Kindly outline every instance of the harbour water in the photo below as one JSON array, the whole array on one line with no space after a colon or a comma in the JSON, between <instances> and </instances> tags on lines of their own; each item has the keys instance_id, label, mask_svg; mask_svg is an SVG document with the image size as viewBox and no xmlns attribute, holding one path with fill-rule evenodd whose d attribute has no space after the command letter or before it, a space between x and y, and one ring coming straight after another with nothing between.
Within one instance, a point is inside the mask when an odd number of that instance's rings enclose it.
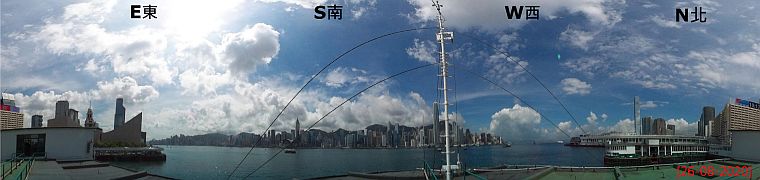
<instances>
[{"instance_id":1,"label":"harbour water","mask_svg":"<svg viewBox=\"0 0 760 180\"><path fill-rule=\"evenodd\" d=\"M281 153L273 160L250 177L250 179L278 179L309 178L334 175L342 175L349 171L362 172L369 172L403 170L411 170L422 166L424 158L429 162L435 162L438 168L442 162L442 154L434 149L298 149L298 153L292 154ZM570 147L559 144L516 144L511 147L493 146L469 147L465 150L461 148L457 150L460 155L460 159L467 168L496 166L505 164L516 165L536 165L589 166L603 166L604 148ZM240 147L183 146L161 146L168 159L164 162L113 162L112 164L127 168L180 179L224 179L250 148ZM235 176L245 176L277 152L280 149L262 148L256 148L243 165Z\"/></svg>"}]
</instances>

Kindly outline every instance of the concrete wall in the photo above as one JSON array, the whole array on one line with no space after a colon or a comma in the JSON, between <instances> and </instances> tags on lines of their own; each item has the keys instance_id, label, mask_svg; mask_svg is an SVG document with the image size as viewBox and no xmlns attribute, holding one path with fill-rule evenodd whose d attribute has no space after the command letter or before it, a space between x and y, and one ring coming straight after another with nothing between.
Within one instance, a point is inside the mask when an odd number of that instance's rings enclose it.
<instances>
[{"instance_id":1,"label":"concrete wall","mask_svg":"<svg viewBox=\"0 0 760 180\"><path fill-rule=\"evenodd\" d=\"M3 160L10 159L16 151L17 139L17 135L36 134L45 134L45 151L49 159L64 160L89 160L93 159L93 148L95 133L99 128L56 127L47 127L45 128L29 128L0 131L2 141L1 144L0 150Z\"/></svg>"},{"instance_id":2,"label":"concrete wall","mask_svg":"<svg viewBox=\"0 0 760 180\"><path fill-rule=\"evenodd\" d=\"M760 153L757 151L760 150L760 135L760 131L731 131L732 135L731 136L733 144L732 145L731 157L736 159L747 160L758 162L760 162Z\"/></svg>"}]
</instances>

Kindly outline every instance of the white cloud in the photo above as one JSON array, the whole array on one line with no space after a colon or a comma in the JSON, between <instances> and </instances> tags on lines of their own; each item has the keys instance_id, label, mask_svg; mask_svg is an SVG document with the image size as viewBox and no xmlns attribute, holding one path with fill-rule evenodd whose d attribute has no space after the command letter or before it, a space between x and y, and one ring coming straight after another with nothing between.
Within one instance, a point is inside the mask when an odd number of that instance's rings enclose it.
<instances>
[{"instance_id":1,"label":"white cloud","mask_svg":"<svg viewBox=\"0 0 760 180\"><path fill-rule=\"evenodd\" d=\"M645 109L651 108L655 108L661 106L665 105L663 104L668 104L668 102L658 101L644 101L640 104L640 108Z\"/></svg>"},{"instance_id":2,"label":"white cloud","mask_svg":"<svg viewBox=\"0 0 760 180\"><path fill-rule=\"evenodd\" d=\"M202 69L190 69L186 71L179 75L179 80L180 86L184 89L182 93L184 94L197 95L197 94L204 95L212 94L216 93L217 89L220 87L231 84L234 80L229 73L219 73L214 71L209 68Z\"/></svg>"},{"instance_id":3,"label":"white cloud","mask_svg":"<svg viewBox=\"0 0 760 180\"><path fill-rule=\"evenodd\" d=\"M60 100L64 100L69 101L70 108L80 110L80 119L84 120L86 110L91 100L95 104L103 102L113 103L118 96L124 98L126 104L137 105L146 104L158 98L160 93L153 87L149 85L139 85L136 80L130 77L123 77L119 78L115 78L111 81L102 81L97 83L97 88L87 91L66 91L58 93L55 91L37 91L29 95L19 93L13 94L17 105L23 110L25 122L31 122L31 116L36 114L43 115L44 120L51 119L54 115L55 107L55 103ZM96 116L114 117L111 114L105 114L99 111ZM99 123L108 121L100 118ZM24 126L29 127L28 123Z\"/></svg>"},{"instance_id":4,"label":"white cloud","mask_svg":"<svg viewBox=\"0 0 760 180\"><path fill-rule=\"evenodd\" d=\"M336 2L329 2L326 0L255 0L257 1L267 3L283 3L287 4L296 5L302 8L311 10L312 9L319 5L329 6L334 4L343 6L343 18L346 18L347 11L350 12L351 16L355 20L359 19L371 10L373 10L378 0L351 0ZM293 7L289 7L284 10L289 11L293 11ZM345 4L339 4L343 2Z\"/></svg>"},{"instance_id":5,"label":"white cloud","mask_svg":"<svg viewBox=\"0 0 760 180\"><path fill-rule=\"evenodd\" d=\"M228 133L247 132L261 133L296 91L297 88L283 85L277 80L266 80L254 83L239 81L234 82L232 90L225 93L212 94L200 99L193 100L188 108L175 107L165 108L157 116L159 128L185 127L185 129L176 129L176 131L201 133L216 132L224 132ZM432 112L420 95L414 92L400 96L391 96L385 88L366 92L341 107L319 123L315 128L330 130L341 128L352 130L361 129L371 124L398 123L409 126L418 126L432 119ZM274 125L273 130L285 130L292 129L296 118L300 119L303 127L309 126L346 99L345 98L332 96L320 91L304 91L293 102Z\"/></svg>"},{"instance_id":6,"label":"white cloud","mask_svg":"<svg viewBox=\"0 0 760 180\"><path fill-rule=\"evenodd\" d=\"M254 71L257 66L270 63L272 59L276 56L280 49L279 38L280 33L274 30L273 26L261 23L256 24L245 28L240 32L234 33L230 33L223 35L223 39L221 45L221 49L225 62L229 64L229 68L233 73L242 74Z\"/></svg>"},{"instance_id":7,"label":"white cloud","mask_svg":"<svg viewBox=\"0 0 760 180\"><path fill-rule=\"evenodd\" d=\"M539 127L541 119L540 114L533 109L516 104L511 108L504 108L492 115L490 125L490 132L511 139L520 139L532 137L537 137L535 135L541 132Z\"/></svg>"},{"instance_id":8,"label":"white cloud","mask_svg":"<svg viewBox=\"0 0 760 180\"><path fill-rule=\"evenodd\" d=\"M750 92L760 92L760 79L751 75L760 72L760 64L757 59L760 59L760 44L755 44L753 49L748 51L730 53L720 49L716 50L700 51L690 51L686 57L694 63L679 69L681 75L690 79L695 79L697 83L698 87L710 88L719 87L745 87Z\"/></svg>"},{"instance_id":9,"label":"white cloud","mask_svg":"<svg viewBox=\"0 0 760 180\"><path fill-rule=\"evenodd\" d=\"M507 56L500 54L495 54L490 56L486 59L485 66L488 69L485 76L491 79L508 84L524 80L521 75L525 74L524 68L528 68L529 63L526 61L522 61L518 58L514 57L511 58L518 62L519 66L507 59Z\"/></svg>"},{"instance_id":10,"label":"white cloud","mask_svg":"<svg viewBox=\"0 0 760 180\"><path fill-rule=\"evenodd\" d=\"M580 48L586 50L588 49L588 44L593 40L595 35L599 33L599 31L593 31L591 32L574 29L568 28L560 34L560 40L566 41L572 45Z\"/></svg>"},{"instance_id":11,"label":"white cloud","mask_svg":"<svg viewBox=\"0 0 760 180\"><path fill-rule=\"evenodd\" d=\"M524 45L519 42L520 40L519 35L516 31L511 33L506 33L498 36L498 43L499 43L497 47L498 49L499 47L500 51L504 51L500 49L507 49L505 50L515 51L520 49L524 47Z\"/></svg>"},{"instance_id":12,"label":"white cloud","mask_svg":"<svg viewBox=\"0 0 760 180\"><path fill-rule=\"evenodd\" d=\"M627 118L619 121L614 125L610 127L602 129L606 129L605 132L614 132L631 133L635 132L634 127L634 121L631 121L633 120Z\"/></svg>"},{"instance_id":13,"label":"white cloud","mask_svg":"<svg viewBox=\"0 0 760 180\"><path fill-rule=\"evenodd\" d=\"M675 83L679 83L679 78L675 76L678 74L668 73L673 70L668 67L676 66L676 62L681 60L680 58L670 54L664 53L653 53L644 59L637 59L637 61L629 62L628 66L624 66L625 69L610 73L610 76L624 79L629 81L630 83L639 85L646 88L653 89L674 89L678 87ZM653 46L648 48L655 47Z\"/></svg>"},{"instance_id":14,"label":"white cloud","mask_svg":"<svg viewBox=\"0 0 760 180\"><path fill-rule=\"evenodd\" d=\"M696 134L697 130L697 126L698 126L696 121L691 123L690 123L683 118L679 118L677 119L670 119L666 121L666 124L671 125L675 125L675 130L677 135L692 135Z\"/></svg>"},{"instance_id":15,"label":"white cloud","mask_svg":"<svg viewBox=\"0 0 760 180\"><path fill-rule=\"evenodd\" d=\"M420 40L415 38L413 47L410 47L406 49L406 51L407 55L411 56L416 59L420 61L431 63L435 63L437 62L437 58L436 54L438 53L437 46L433 41L426 41Z\"/></svg>"},{"instance_id":16,"label":"white cloud","mask_svg":"<svg viewBox=\"0 0 760 180\"><path fill-rule=\"evenodd\" d=\"M19 93L13 94L16 101L16 105L21 108L24 115L25 127L30 127L31 117L33 115L43 115L43 123L46 124L46 120L54 117L54 113L55 103L60 100L69 100L70 108L76 109L85 105L89 97L88 93L84 93L73 91L68 91L58 94L53 91L44 92L42 91L37 91L30 95L26 95Z\"/></svg>"},{"instance_id":17,"label":"white cloud","mask_svg":"<svg viewBox=\"0 0 760 180\"><path fill-rule=\"evenodd\" d=\"M681 28L681 25L679 23L672 20L665 19L664 17L657 15L659 16L652 16L650 19L656 24L662 27L677 28L677 29Z\"/></svg>"},{"instance_id":18,"label":"white cloud","mask_svg":"<svg viewBox=\"0 0 760 180\"><path fill-rule=\"evenodd\" d=\"M566 94L570 94L570 95L574 94L585 95L589 94L591 92L592 86L589 84L576 78L566 78L561 81L562 87L563 85L562 89Z\"/></svg>"},{"instance_id":19,"label":"white cloud","mask_svg":"<svg viewBox=\"0 0 760 180\"><path fill-rule=\"evenodd\" d=\"M511 5L535 5L540 6L540 15L541 19L562 15L562 13L579 14L584 15L593 24L604 26L611 26L622 20L622 7L625 1L619 0L561 0L533 1L529 2L517 0L491 0L479 1L475 3L465 0L449 1L441 2L444 6L442 10L443 14L446 19L446 25L460 30L479 29L494 32L507 29L512 29L520 27L530 21L518 20L507 20L504 6ZM409 0L409 3L415 7L415 12L409 15L412 22L437 21L437 13L430 0Z\"/></svg>"},{"instance_id":20,"label":"white cloud","mask_svg":"<svg viewBox=\"0 0 760 180\"><path fill-rule=\"evenodd\" d=\"M563 66L569 68L574 72L577 72L585 75L590 77L594 77L598 72L604 72L607 68L606 63L601 60L596 58L585 57L574 60L562 63Z\"/></svg>"},{"instance_id":21,"label":"white cloud","mask_svg":"<svg viewBox=\"0 0 760 180\"><path fill-rule=\"evenodd\" d=\"M590 125L595 125L597 124L597 120L605 121L606 120L608 116L607 114L602 114L599 118L594 112L590 112L589 116L585 118Z\"/></svg>"},{"instance_id":22,"label":"white cloud","mask_svg":"<svg viewBox=\"0 0 760 180\"><path fill-rule=\"evenodd\" d=\"M98 89L92 93L93 97L97 99L107 99L112 98L114 99L118 97L124 98L125 103L144 103L149 102L154 99L158 98L159 92L153 87L149 85L139 85L136 80L130 77L123 77L119 78L114 78L111 82L104 81L98 82L97 85Z\"/></svg>"},{"instance_id":23,"label":"white cloud","mask_svg":"<svg viewBox=\"0 0 760 180\"><path fill-rule=\"evenodd\" d=\"M565 122L560 122L558 125L559 129L561 129L563 131L567 132L571 129L573 125L572 126L572 122L568 121L563 121Z\"/></svg>"},{"instance_id":24,"label":"white cloud","mask_svg":"<svg viewBox=\"0 0 760 180\"><path fill-rule=\"evenodd\" d=\"M65 7L62 17L45 19L38 31L31 33L30 40L41 43L49 52L57 54L77 54L98 55L98 58L92 59L85 64L80 66L85 70L96 74L104 68L102 64L108 64L99 61L109 61L113 71L120 74L138 77L146 77L156 84L170 84L175 74L174 70L169 68L163 56L163 52L167 46L167 40L164 33L141 26L134 27L123 31L109 31L100 25L110 13L116 1L96 1L73 4Z\"/></svg>"},{"instance_id":25,"label":"white cloud","mask_svg":"<svg viewBox=\"0 0 760 180\"><path fill-rule=\"evenodd\" d=\"M380 79L380 77L371 76L364 70L353 68L338 67L334 69L325 75L320 81L331 87L340 87L348 85L355 85L361 83L369 83L375 81L375 79Z\"/></svg>"}]
</instances>

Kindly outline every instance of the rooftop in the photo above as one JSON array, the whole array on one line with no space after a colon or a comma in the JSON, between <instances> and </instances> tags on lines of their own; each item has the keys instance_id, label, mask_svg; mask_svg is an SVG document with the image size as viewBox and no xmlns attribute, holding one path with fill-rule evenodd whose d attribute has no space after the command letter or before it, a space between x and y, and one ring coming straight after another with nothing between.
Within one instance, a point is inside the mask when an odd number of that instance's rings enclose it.
<instances>
[{"instance_id":1,"label":"rooftop","mask_svg":"<svg viewBox=\"0 0 760 180\"><path fill-rule=\"evenodd\" d=\"M150 174L143 171L134 171L105 163L93 161L73 161L69 162L59 161L48 161L38 160L36 161L23 161L27 163L31 162L31 167L28 171L27 179L32 180L42 180L81 179L172 179L172 178ZM20 177L12 173L21 172L19 168L18 170L14 170L9 177Z\"/></svg>"},{"instance_id":2,"label":"rooftop","mask_svg":"<svg viewBox=\"0 0 760 180\"><path fill-rule=\"evenodd\" d=\"M559 180L577 179L592 180L597 179L601 180L616 179L675 179L679 178L694 179L733 178L727 174L721 176L720 172L723 171L722 166L747 166L753 171L760 169L760 162L752 162L729 160L722 160L718 161L704 161L687 163L665 164L645 166L625 167L574 167L552 166L543 166L536 168L521 168L511 167L495 169L475 169L477 175L487 179L526 179ZM422 170L418 171L385 172L364 174L360 173L349 173L348 175L317 178L318 179L362 180L367 179L376 179L381 176L390 177L404 176L396 179L406 179L405 177L418 177L422 176ZM713 167L715 171L714 177L701 177L699 171L699 167ZM680 166L694 166L695 172L693 176L688 174L682 174L684 169L676 169ZM466 177L460 176L453 179L479 179L471 175ZM743 179L750 177L740 175L733 177ZM441 175L436 176L440 179L444 177ZM755 174L752 178L759 179ZM371 175L375 177L367 176Z\"/></svg>"}]
</instances>

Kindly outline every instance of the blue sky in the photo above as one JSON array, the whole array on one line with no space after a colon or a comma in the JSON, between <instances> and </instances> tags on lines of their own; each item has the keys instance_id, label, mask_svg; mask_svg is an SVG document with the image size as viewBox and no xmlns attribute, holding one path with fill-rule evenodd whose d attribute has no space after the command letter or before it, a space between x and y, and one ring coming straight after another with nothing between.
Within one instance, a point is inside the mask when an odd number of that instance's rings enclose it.
<instances>
[{"instance_id":1,"label":"blue sky","mask_svg":"<svg viewBox=\"0 0 760 180\"><path fill-rule=\"evenodd\" d=\"M434 10L428 0L388 1L366 0L336 1L314 0L208 1L6 1L2 1L2 89L13 95L24 110L27 127L32 114L40 114L51 119L56 100L70 100L74 108L84 112L91 100L96 120L104 130L112 129L115 97L125 97L128 116L143 112L143 128L150 138L162 138L176 134L261 132L276 114L311 76L337 56L356 45L379 35L406 29L436 26ZM538 117L539 111L574 136L582 131L548 93L527 73L490 47L468 37L473 36L511 55L554 92L587 132L632 131L632 97L640 95L643 105L642 116L661 117L676 125L680 134L693 134L702 106L711 105L720 109L732 97L758 100L760 94L760 18L755 9L760 3L753 1L709 1L547 0L543 1L485 0L481 1L442 1L446 27L455 33L455 41L447 45L456 81L454 115L466 128L498 134L514 141L538 137L548 140L564 139L552 125ZM273 127L279 130L292 129L296 118L311 124L346 98L376 81L406 69L436 61L437 48L432 30L421 30L385 37L349 53L330 67L305 89ZM399 123L413 127L428 123L432 117L431 103L435 100L436 68L428 67L395 78L367 91L318 124L319 129L343 128L355 130L374 123ZM504 11L505 5L540 5L540 20L507 20ZM675 23L675 9L700 6L707 11L707 23ZM315 5L344 5L343 20L318 20L313 18ZM157 5L158 19L129 19L130 4ZM479 73L518 95L537 109L532 109L495 87L463 70Z\"/></svg>"}]
</instances>

